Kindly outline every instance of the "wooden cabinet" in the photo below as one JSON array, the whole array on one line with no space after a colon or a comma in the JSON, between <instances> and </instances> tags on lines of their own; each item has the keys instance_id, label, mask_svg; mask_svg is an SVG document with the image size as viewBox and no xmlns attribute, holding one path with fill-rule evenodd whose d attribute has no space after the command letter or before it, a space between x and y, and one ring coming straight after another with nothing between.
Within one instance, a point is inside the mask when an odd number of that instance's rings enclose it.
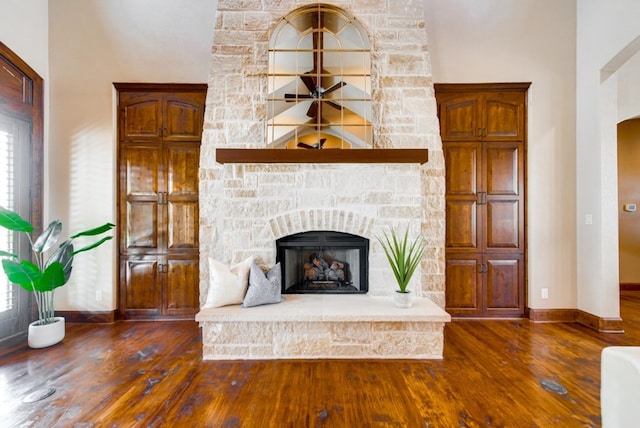
<instances>
[{"instance_id":1,"label":"wooden cabinet","mask_svg":"<svg viewBox=\"0 0 640 428\"><path fill-rule=\"evenodd\" d=\"M119 233L120 281L119 288L119 312L124 319L192 318L199 309L199 158L206 90L203 85L158 85L116 84L118 91Z\"/></svg>"},{"instance_id":2,"label":"wooden cabinet","mask_svg":"<svg viewBox=\"0 0 640 428\"><path fill-rule=\"evenodd\" d=\"M445 93L438 91L439 113L442 139L448 141L481 141L485 140L498 141L523 141L525 137L525 113L524 94L519 91L513 92L504 90L480 92L483 88L489 88L491 85L475 85L480 91L473 89L473 93ZM441 90L448 90L454 85L447 85L448 89L443 89L445 85L438 85Z\"/></svg>"},{"instance_id":3,"label":"wooden cabinet","mask_svg":"<svg viewBox=\"0 0 640 428\"><path fill-rule=\"evenodd\" d=\"M499 317L517 317L525 315L525 204L526 96L528 84L497 84L493 85L437 84L436 90L446 173L446 308L454 316Z\"/></svg>"}]
</instances>

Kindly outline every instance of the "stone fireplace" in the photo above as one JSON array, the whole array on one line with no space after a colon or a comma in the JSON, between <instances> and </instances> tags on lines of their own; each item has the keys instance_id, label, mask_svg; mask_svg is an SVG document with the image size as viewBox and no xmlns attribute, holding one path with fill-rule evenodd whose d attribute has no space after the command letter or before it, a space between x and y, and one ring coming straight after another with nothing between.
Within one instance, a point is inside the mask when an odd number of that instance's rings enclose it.
<instances>
[{"instance_id":1,"label":"stone fireplace","mask_svg":"<svg viewBox=\"0 0 640 428\"><path fill-rule=\"evenodd\" d=\"M371 46L372 123L374 147L368 150L395 148L425 148L429 150L428 163L303 163L217 163L216 150L220 148L265 148L268 46L270 32L279 20L293 8L316 2L287 0L219 0L213 41L211 66L200 165L200 231L201 267L200 298L203 303L209 286L207 261L210 257L232 265L253 255L259 264L271 267L277 260L276 241L285 237L311 231L330 231L359 236L369 240L367 283L367 297L390 297L397 287L383 251L375 239L387 227L411 227L412 235L421 234L427 242L426 254L409 287L418 296L434 302L437 307L444 308L444 237L445 231L444 166L421 0L396 1L376 0L371 1L347 0L332 2L358 18L368 33Z\"/></svg>"}]
</instances>

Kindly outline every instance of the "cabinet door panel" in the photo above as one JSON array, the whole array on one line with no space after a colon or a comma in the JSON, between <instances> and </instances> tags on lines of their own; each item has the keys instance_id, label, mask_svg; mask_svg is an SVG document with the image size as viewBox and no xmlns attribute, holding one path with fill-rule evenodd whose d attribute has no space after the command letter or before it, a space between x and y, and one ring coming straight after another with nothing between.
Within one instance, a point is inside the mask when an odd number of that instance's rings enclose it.
<instances>
[{"instance_id":1,"label":"cabinet door panel","mask_svg":"<svg viewBox=\"0 0 640 428\"><path fill-rule=\"evenodd\" d=\"M518 201L490 201L486 207L487 211L486 216L486 249L489 250L498 248L503 249L513 248L518 250L520 242L519 238L520 228L519 204Z\"/></svg>"},{"instance_id":2,"label":"cabinet door panel","mask_svg":"<svg viewBox=\"0 0 640 428\"><path fill-rule=\"evenodd\" d=\"M124 230L124 241L125 251L132 251L138 249L153 250L157 250L159 245L158 224L158 206L156 202L149 202L127 201L126 206L126 227Z\"/></svg>"},{"instance_id":3,"label":"cabinet door panel","mask_svg":"<svg viewBox=\"0 0 640 428\"><path fill-rule=\"evenodd\" d=\"M193 315L199 311L199 264L197 259L168 259L168 270L166 278L166 301L164 313L168 315Z\"/></svg>"},{"instance_id":4,"label":"cabinet door panel","mask_svg":"<svg viewBox=\"0 0 640 428\"><path fill-rule=\"evenodd\" d=\"M121 169L125 185L123 189L127 198L136 197L144 197L157 199L160 183L159 174L160 170L159 166L162 158L161 149L156 145L137 145L129 144L122 147L120 156L122 168Z\"/></svg>"},{"instance_id":5,"label":"cabinet door panel","mask_svg":"<svg viewBox=\"0 0 640 428\"><path fill-rule=\"evenodd\" d=\"M160 313L161 307L162 288L158 276L158 271L159 259L152 257L144 257L136 258L123 258L123 265L121 282L124 286L124 290L121 293L121 306L126 315L132 316L144 314L147 315L155 315Z\"/></svg>"},{"instance_id":6,"label":"cabinet door panel","mask_svg":"<svg viewBox=\"0 0 640 428\"><path fill-rule=\"evenodd\" d=\"M445 94L438 98L440 103L439 109L439 113L442 141L472 141L480 138L478 131L480 127L480 120L481 99L474 95L453 95Z\"/></svg>"},{"instance_id":7,"label":"cabinet door panel","mask_svg":"<svg viewBox=\"0 0 640 428\"><path fill-rule=\"evenodd\" d=\"M471 201L465 200L461 201L455 200L449 200L446 204L446 249L477 249L479 242L478 231L477 227L478 223L476 205L475 201Z\"/></svg>"},{"instance_id":8,"label":"cabinet door panel","mask_svg":"<svg viewBox=\"0 0 640 428\"><path fill-rule=\"evenodd\" d=\"M166 154L167 164L167 179L168 193L169 197L184 196L190 196L197 199L199 192L199 157L200 153L199 148L199 143L187 143L177 144L167 144Z\"/></svg>"},{"instance_id":9,"label":"cabinet door panel","mask_svg":"<svg viewBox=\"0 0 640 428\"><path fill-rule=\"evenodd\" d=\"M524 276L522 266L522 256L501 255L495 256L487 257L486 296L486 306L488 311L515 310L515 314L520 314L520 310L524 309L524 301L523 290Z\"/></svg>"},{"instance_id":10,"label":"cabinet door panel","mask_svg":"<svg viewBox=\"0 0 640 428\"><path fill-rule=\"evenodd\" d=\"M446 191L447 195L464 195L473 197L475 199L478 189L478 185L477 178L479 174L478 170L480 153L479 152L480 146L476 143L445 143L443 151L446 171L455 171L455 174L447 174L446 179Z\"/></svg>"},{"instance_id":11,"label":"cabinet door panel","mask_svg":"<svg viewBox=\"0 0 640 428\"><path fill-rule=\"evenodd\" d=\"M161 139L163 123L162 114L162 97L159 93L155 95L147 93L121 93L119 97L120 109L120 139L130 141L152 140L156 141Z\"/></svg>"},{"instance_id":12,"label":"cabinet door panel","mask_svg":"<svg viewBox=\"0 0 640 428\"><path fill-rule=\"evenodd\" d=\"M167 243L169 251L184 249L198 249L199 227L199 206L197 201L170 201L167 211L169 220L167 225L168 229L167 234Z\"/></svg>"},{"instance_id":13,"label":"cabinet door panel","mask_svg":"<svg viewBox=\"0 0 640 428\"><path fill-rule=\"evenodd\" d=\"M481 285L478 274L479 266L479 257L473 257L463 258L463 256L456 255L454 256L448 256L446 262L446 288L445 292L446 300L446 307L448 312L459 314L467 312L473 312L481 310L480 294L481 290Z\"/></svg>"},{"instance_id":14,"label":"cabinet door panel","mask_svg":"<svg viewBox=\"0 0 640 428\"><path fill-rule=\"evenodd\" d=\"M524 137L524 93L520 92L500 92L496 93L487 93L486 96L485 106L486 112L484 116L486 118L484 128L486 129L483 139L494 141L500 140L521 141Z\"/></svg>"},{"instance_id":15,"label":"cabinet door panel","mask_svg":"<svg viewBox=\"0 0 640 428\"><path fill-rule=\"evenodd\" d=\"M485 151L486 175L486 190L489 197L493 195L506 195L515 196L521 194L520 189L522 174L522 168L520 160L520 155L519 144L511 144L505 143L493 144L489 144Z\"/></svg>"},{"instance_id":16,"label":"cabinet door panel","mask_svg":"<svg viewBox=\"0 0 640 428\"><path fill-rule=\"evenodd\" d=\"M189 141L200 140L202 132L204 113L205 97L205 93L177 93L166 95L166 113L164 141L178 141L185 140Z\"/></svg>"}]
</instances>

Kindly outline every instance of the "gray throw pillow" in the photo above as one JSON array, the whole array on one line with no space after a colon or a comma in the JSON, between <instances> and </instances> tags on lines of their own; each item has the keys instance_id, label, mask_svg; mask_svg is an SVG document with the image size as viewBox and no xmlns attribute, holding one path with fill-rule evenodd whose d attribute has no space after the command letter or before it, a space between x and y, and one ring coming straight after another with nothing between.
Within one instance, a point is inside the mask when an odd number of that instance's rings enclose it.
<instances>
[{"instance_id":1,"label":"gray throw pillow","mask_svg":"<svg viewBox=\"0 0 640 428\"><path fill-rule=\"evenodd\" d=\"M249 280L249 286L242 305L244 307L249 307L282 302L284 300L281 294L281 275L280 262L275 265L265 274L259 266L254 262L250 265Z\"/></svg>"}]
</instances>

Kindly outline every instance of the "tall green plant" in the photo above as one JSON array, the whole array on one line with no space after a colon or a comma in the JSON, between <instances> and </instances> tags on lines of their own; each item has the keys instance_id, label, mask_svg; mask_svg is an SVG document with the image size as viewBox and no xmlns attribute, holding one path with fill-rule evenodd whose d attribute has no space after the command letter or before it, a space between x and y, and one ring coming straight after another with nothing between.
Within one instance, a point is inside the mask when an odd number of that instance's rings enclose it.
<instances>
[{"instance_id":1,"label":"tall green plant","mask_svg":"<svg viewBox=\"0 0 640 428\"><path fill-rule=\"evenodd\" d=\"M399 287L399 291L404 293L415 271L419 264L424 252L425 244L421 236L410 242L409 237L409 224L403 235L399 236L393 228L383 233L383 236L376 236L377 240L382 246L393 271L395 277Z\"/></svg>"},{"instance_id":2,"label":"tall green plant","mask_svg":"<svg viewBox=\"0 0 640 428\"><path fill-rule=\"evenodd\" d=\"M18 255L0 249L0 257L3 257L2 264L3 269L9 281L17 284L29 291L34 292L40 324L48 324L54 322L54 290L68 282L71 274L73 259L76 254L94 249L113 237L111 236L102 237L100 240L74 251L73 240L82 236L95 236L104 234L116 226L110 223L75 234L65 241L47 258L47 251L55 245L62 230L62 223L57 220L52 221L46 229L34 242L31 237L34 227L16 213L0 206L0 226L11 231L25 233L29 241L33 255L32 260L26 260L18 261Z\"/></svg>"}]
</instances>

